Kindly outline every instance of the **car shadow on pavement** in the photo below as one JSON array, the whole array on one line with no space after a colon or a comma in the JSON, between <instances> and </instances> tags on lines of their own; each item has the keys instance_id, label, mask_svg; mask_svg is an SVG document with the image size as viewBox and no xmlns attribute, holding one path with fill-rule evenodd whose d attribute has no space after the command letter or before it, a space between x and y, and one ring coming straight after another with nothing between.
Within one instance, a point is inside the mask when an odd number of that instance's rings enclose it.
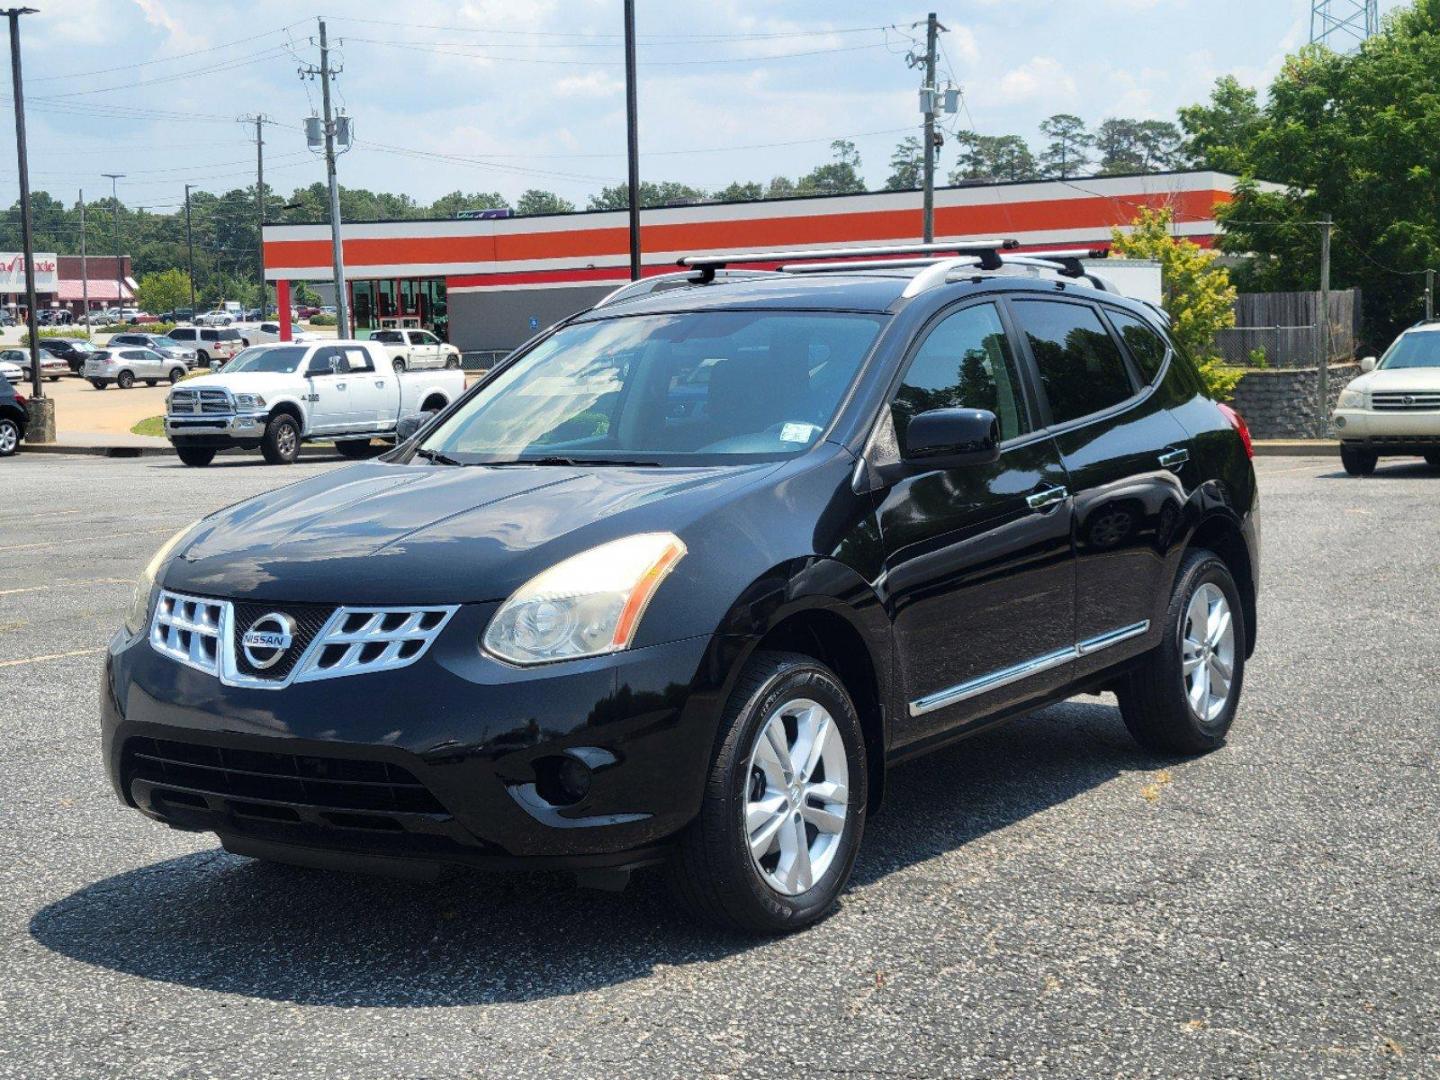
<instances>
[{"instance_id":1,"label":"car shadow on pavement","mask_svg":"<svg viewBox=\"0 0 1440 1080\"><path fill-rule=\"evenodd\" d=\"M623 895L581 890L563 875L458 875L426 884L350 875L335 875L249 861L215 849L170 859L95 882L43 908L31 918L30 933L42 946L80 962L147 979L270 1000L334 1006L427 1007L525 1001L580 993L644 977L660 967L706 963L765 942L695 924L674 907L657 872L639 873ZM1113 706L1070 701L894 770L882 813L869 822L853 882L862 887L1082 794L1127 771L1155 768L1156 762L1131 745ZM860 918L897 918L872 904Z\"/></svg>"}]
</instances>

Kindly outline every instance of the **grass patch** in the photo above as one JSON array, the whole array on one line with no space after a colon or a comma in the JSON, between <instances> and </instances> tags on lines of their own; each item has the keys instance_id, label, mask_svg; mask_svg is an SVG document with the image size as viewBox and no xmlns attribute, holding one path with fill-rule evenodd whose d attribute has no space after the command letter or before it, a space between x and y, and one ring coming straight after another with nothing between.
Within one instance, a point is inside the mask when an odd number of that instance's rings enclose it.
<instances>
[{"instance_id":1,"label":"grass patch","mask_svg":"<svg viewBox=\"0 0 1440 1080\"><path fill-rule=\"evenodd\" d=\"M132 434L144 436L165 437L163 422L165 417L157 415L140 420L130 430Z\"/></svg>"}]
</instances>

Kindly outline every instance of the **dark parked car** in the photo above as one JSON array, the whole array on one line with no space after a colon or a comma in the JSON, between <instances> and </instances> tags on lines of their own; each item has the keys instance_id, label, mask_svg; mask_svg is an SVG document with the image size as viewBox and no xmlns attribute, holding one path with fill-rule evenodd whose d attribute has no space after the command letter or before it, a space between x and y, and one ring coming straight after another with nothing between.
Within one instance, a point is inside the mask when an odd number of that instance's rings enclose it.
<instances>
[{"instance_id":1,"label":"dark parked car","mask_svg":"<svg viewBox=\"0 0 1440 1080\"><path fill-rule=\"evenodd\" d=\"M39 349L66 361L70 368L72 374L81 374L86 358L98 351L98 347L85 338L42 338L39 342Z\"/></svg>"},{"instance_id":2,"label":"dark parked car","mask_svg":"<svg viewBox=\"0 0 1440 1080\"><path fill-rule=\"evenodd\" d=\"M926 257L897 265L817 251L689 260L691 277L639 281L539 337L386 457L298 483L214 513L177 534L148 565L104 663L103 757L121 800L171 827L214 831L234 853L322 867L428 870L440 864L572 868L591 883L618 886L633 868L664 862L679 899L697 915L755 931L793 930L824 916L846 885L868 816L878 809L893 764L1075 693L1115 691L1125 723L1142 746L1163 756L1202 753L1221 746L1233 721L1256 631L1257 487L1244 423L1209 397L1157 310L1122 297L1070 258L1012 258L995 244L978 248L900 247L876 252ZM770 273L724 271L717 263L827 258L836 262Z\"/></svg>"},{"instance_id":3,"label":"dark parked car","mask_svg":"<svg viewBox=\"0 0 1440 1080\"><path fill-rule=\"evenodd\" d=\"M17 452L23 440L28 421L27 398L16 391L4 375L0 375L0 457L9 457Z\"/></svg>"}]
</instances>

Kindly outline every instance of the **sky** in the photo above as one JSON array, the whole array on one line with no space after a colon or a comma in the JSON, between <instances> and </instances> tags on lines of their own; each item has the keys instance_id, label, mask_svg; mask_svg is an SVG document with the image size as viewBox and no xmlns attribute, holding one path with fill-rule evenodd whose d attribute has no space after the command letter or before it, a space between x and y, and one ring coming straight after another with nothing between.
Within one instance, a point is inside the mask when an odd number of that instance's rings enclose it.
<instances>
[{"instance_id":1,"label":"sky","mask_svg":"<svg viewBox=\"0 0 1440 1080\"><path fill-rule=\"evenodd\" d=\"M621 0L331 0L324 14L338 65L334 100L354 118L357 145L338 164L342 185L400 192L426 203L449 191L497 191L513 201L526 188L552 189L582 207L590 193L625 179L625 108ZM266 183L282 193L324 179L323 161L305 149L302 120L320 105L320 84L296 75L302 64L317 64L316 13L291 0L29 0L40 11L21 20L32 186L70 202L83 186L89 201L110 191L104 172L119 172L122 203L165 211L183 203L183 184L219 192L254 181L253 129L236 118L261 112L276 122L265 128ZM889 1L637 0L641 178L682 181L701 188L803 173L827 158L832 139L854 140L870 187L882 186L895 143L917 127L920 72L907 66L907 53L923 47L925 8ZM964 109L944 124L988 134L1020 133L1038 145L1037 123L1055 112L1073 112L1094 126L1109 116L1173 119L1177 107L1203 99L1223 73L1262 87L1308 35L1309 0L959 0L933 0L943 25L941 75L963 89ZM19 191L13 144L0 137L0 205L13 205ZM954 140L941 151L942 176L955 162ZM1404 0L1381 0L1382 14Z\"/></svg>"}]
</instances>

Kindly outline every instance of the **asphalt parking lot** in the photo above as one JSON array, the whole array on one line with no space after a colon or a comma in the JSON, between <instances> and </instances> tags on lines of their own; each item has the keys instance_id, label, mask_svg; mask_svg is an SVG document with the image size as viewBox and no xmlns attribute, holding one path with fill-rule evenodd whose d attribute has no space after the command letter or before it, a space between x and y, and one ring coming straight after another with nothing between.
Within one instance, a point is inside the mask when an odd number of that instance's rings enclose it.
<instances>
[{"instance_id":1,"label":"asphalt parking lot","mask_svg":"<svg viewBox=\"0 0 1440 1080\"><path fill-rule=\"evenodd\" d=\"M452 880L423 886L256 865L221 852L211 837L167 831L116 804L97 757L96 701L101 649L119 619L135 574L163 539L201 513L341 463L313 457L288 470L259 466L252 455L199 471L165 458L118 460L23 454L0 464L0 764L0 1077L901 1076L905 1077L1098 1076L1440 1076L1440 754L1437 750L1440 477L1418 464L1384 462L1373 479L1346 479L1336 458L1262 458L1264 552L1259 644L1229 746L1198 761L1157 761L1133 747L1109 698L1079 698L895 771L886 808L868 828L853 887L832 919L797 937L756 942L686 925L657 881L639 880L622 896L581 891L563 877Z\"/></svg>"}]
</instances>

